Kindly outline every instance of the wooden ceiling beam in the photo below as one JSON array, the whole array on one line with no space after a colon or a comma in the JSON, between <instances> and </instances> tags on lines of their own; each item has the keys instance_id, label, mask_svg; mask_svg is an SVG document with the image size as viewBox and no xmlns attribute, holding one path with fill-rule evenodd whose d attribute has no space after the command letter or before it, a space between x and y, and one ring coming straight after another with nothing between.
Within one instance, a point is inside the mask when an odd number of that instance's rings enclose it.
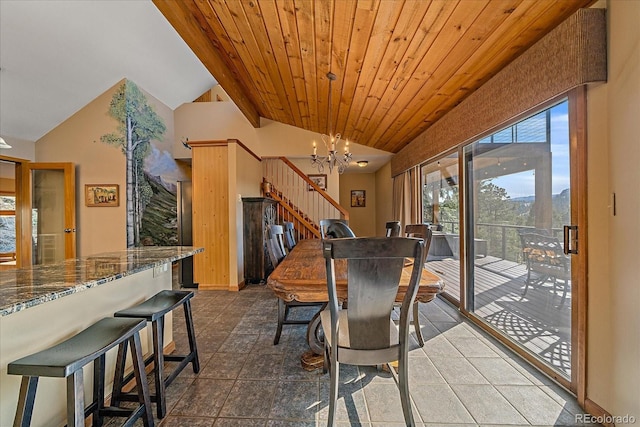
<instances>
[{"instance_id":1,"label":"wooden ceiling beam","mask_svg":"<svg viewBox=\"0 0 640 427\"><path fill-rule=\"evenodd\" d=\"M206 32L196 20L186 4L187 0L152 0L156 6L219 83L252 125L256 128L260 127L260 116L257 108L251 99L246 93L243 85L234 78L234 74L227 64L224 59L224 53L219 52L218 47L212 44Z\"/></svg>"}]
</instances>

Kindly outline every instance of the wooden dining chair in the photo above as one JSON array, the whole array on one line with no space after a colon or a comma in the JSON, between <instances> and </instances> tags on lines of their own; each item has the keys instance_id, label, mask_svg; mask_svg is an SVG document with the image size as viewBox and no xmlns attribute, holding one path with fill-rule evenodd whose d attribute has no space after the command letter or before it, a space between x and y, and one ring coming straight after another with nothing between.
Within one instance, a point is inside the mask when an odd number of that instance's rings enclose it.
<instances>
[{"instance_id":1,"label":"wooden dining chair","mask_svg":"<svg viewBox=\"0 0 640 427\"><path fill-rule=\"evenodd\" d=\"M281 335L283 325L308 324L312 318L296 319L290 319L290 307L304 307L315 306L320 310L324 303L309 303L293 301L287 302L278 297L278 316L276 333L274 339L274 345L278 345ZM284 243L284 229L282 225L269 225L267 228L267 240L266 244L268 253L274 268L285 258L286 254ZM314 315L318 312L315 310Z\"/></svg>"},{"instance_id":2,"label":"wooden dining chair","mask_svg":"<svg viewBox=\"0 0 640 427\"><path fill-rule=\"evenodd\" d=\"M423 224L409 224L405 226L405 236L419 238L424 240L425 253L428 253L431 242L432 235L432 231L429 225ZM419 302L415 300L413 307L413 315L412 321L416 335L416 339L422 348L424 345L424 339L421 332L421 327L419 321Z\"/></svg>"},{"instance_id":3,"label":"wooden dining chair","mask_svg":"<svg viewBox=\"0 0 640 427\"><path fill-rule=\"evenodd\" d=\"M365 238L323 240L323 253L326 260L327 282L329 298L328 306L320 315L325 336L324 347L324 368L330 372L330 389L328 426L333 426L335 421L340 363L355 365L378 365L398 361L398 385L406 426L414 426L408 383L409 321L410 309L415 301L426 253L422 239L408 238L366 237ZM392 319L393 307L406 257L414 260L410 281L402 303L399 326ZM336 288L335 259L348 261L348 309L341 308Z\"/></svg>"},{"instance_id":4,"label":"wooden dining chair","mask_svg":"<svg viewBox=\"0 0 640 427\"><path fill-rule=\"evenodd\" d=\"M401 228L401 226L400 221L390 221L385 223L386 233L386 237L396 237L400 236Z\"/></svg>"},{"instance_id":5,"label":"wooden dining chair","mask_svg":"<svg viewBox=\"0 0 640 427\"><path fill-rule=\"evenodd\" d=\"M355 237L355 233L349 228L348 224L348 220L342 219L321 219L320 222L320 230L322 239L332 238Z\"/></svg>"},{"instance_id":6,"label":"wooden dining chair","mask_svg":"<svg viewBox=\"0 0 640 427\"><path fill-rule=\"evenodd\" d=\"M284 229L282 225L267 225L267 240L266 244L269 257L274 268L282 261L286 255L286 252L284 244Z\"/></svg>"}]
</instances>

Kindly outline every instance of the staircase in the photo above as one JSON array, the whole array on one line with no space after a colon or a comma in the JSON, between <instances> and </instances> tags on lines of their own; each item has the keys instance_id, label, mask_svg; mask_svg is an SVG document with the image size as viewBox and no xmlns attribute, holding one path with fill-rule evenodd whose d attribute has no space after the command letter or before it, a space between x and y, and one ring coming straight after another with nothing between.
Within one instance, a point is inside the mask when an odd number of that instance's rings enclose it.
<instances>
[{"instance_id":1,"label":"staircase","mask_svg":"<svg viewBox=\"0 0 640 427\"><path fill-rule=\"evenodd\" d=\"M278 206L275 220L277 224L286 221L293 222L296 235L296 240L314 238L320 238L319 221L324 218L340 218L348 220L349 216L347 211L342 207L323 190L319 187L285 157L262 157L263 171L263 188L269 196L278 202Z\"/></svg>"}]
</instances>

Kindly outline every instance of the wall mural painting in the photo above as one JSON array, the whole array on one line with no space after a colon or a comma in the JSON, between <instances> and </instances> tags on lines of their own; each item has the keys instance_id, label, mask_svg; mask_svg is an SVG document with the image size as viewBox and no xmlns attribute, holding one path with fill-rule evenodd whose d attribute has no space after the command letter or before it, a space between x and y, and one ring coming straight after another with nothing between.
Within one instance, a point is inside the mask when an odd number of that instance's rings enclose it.
<instances>
[{"instance_id":1,"label":"wall mural painting","mask_svg":"<svg viewBox=\"0 0 640 427\"><path fill-rule=\"evenodd\" d=\"M125 81L113 95L108 113L120 123L116 131L102 136L100 141L120 148L126 158L126 190L122 196L126 201L127 223L127 247L156 245L160 246L177 245L177 220L176 181L189 179L190 174L178 165L169 152L171 146L163 140L166 128L162 117L158 115L141 90L132 81Z\"/></svg>"}]
</instances>

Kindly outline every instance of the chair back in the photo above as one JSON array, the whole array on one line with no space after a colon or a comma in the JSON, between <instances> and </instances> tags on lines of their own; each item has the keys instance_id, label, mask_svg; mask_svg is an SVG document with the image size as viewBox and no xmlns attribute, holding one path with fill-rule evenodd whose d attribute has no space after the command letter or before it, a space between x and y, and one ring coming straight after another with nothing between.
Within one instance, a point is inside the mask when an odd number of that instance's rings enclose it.
<instances>
[{"instance_id":1,"label":"chair back","mask_svg":"<svg viewBox=\"0 0 640 427\"><path fill-rule=\"evenodd\" d=\"M267 225L267 239L266 244L269 257L274 268L282 261L286 255L284 244L284 233L283 226L279 225Z\"/></svg>"},{"instance_id":2,"label":"chair back","mask_svg":"<svg viewBox=\"0 0 640 427\"><path fill-rule=\"evenodd\" d=\"M294 222L283 222L282 225L284 229L284 244L287 250L287 251L291 251L295 247L296 243L294 231Z\"/></svg>"},{"instance_id":3,"label":"chair back","mask_svg":"<svg viewBox=\"0 0 640 427\"><path fill-rule=\"evenodd\" d=\"M558 238L549 235L534 233L521 233L520 235L523 251L523 257L529 270L548 275L564 280L570 280L570 259L564 252L563 247Z\"/></svg>"},{"instance_id":4,"label":"chair back","mask_svg":"<svg viewBox=\"0 0 640 427\"><path fill-rule=\"evenodd\" d=\"M342 219L320 219L320 230L322 239L334 237L355 237L355 234L351 231L352 236L348 236L349 233L347 231L345 236L328 236L329 227L332 227L332 230L334 230L334 234L338 234L350 229L348 226L348 220ZM335 225L340 224L342 225Z\"/></svg>"},{"instance_id":5,"label":"chair back","mask_svg":"<svg viewBox=\"0 0 640 427\"><path fill-rule=\"evenodd\" d=\"M413 238L362 237L364 238L331 239L323 241L323 251L326 261L329 307L331 314L331 342L337 343L339 334L348 333L350 350L340 348L347 358L348 351L355 351L354 357L362 361L362 350L370 350L374 353L369 360L379 363L388 363L381 359L398 356L397 350L405 350L408 343L410 310L416 297L426 252L422 240ZM347 260L348 303L347 324L338 323L339 313L339 303L336 288L335 260ZM393 327L391 316L406 258L414 259L410 280L402 305L400 323L400 335L390 332ZM394 350L395 354L387 350Z\"/></svg>"},{"instance_id":6,"label":"chair back","mask_svg":"<svg viewBox=\"0 0 640 427\"><path fill-rule=\"evenodd\" d=\"M432 237L432 230L429 225L423 224L410 224L405 226L405 236L410 237L419 238L424 240L424 247L428 253Z\"/></svg>"},{"instance_id":7,"label":"chair back","mask_svg":"<svg viewBox=\"0 0 640 427\"><path fill-rule=\"evenodd\" d=\"M386 222L385 226L386 230L386 237L398 237L400 236L401 228L400 221L388 221L390 222Z\"/></svg>"}]
</instances>

